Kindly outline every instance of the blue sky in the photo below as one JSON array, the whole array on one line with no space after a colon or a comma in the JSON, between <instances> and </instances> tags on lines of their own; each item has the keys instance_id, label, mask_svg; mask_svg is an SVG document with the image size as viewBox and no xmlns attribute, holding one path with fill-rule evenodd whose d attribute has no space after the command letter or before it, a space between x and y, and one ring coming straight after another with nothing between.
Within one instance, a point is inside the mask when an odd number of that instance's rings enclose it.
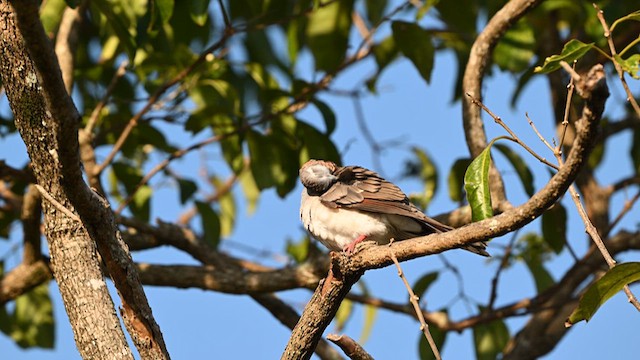
<instances>
[{"instance_id":1,"label":"blue sky","mask_svg":"<svg viewBox=\"0 0 640 360\"><path fill-rule=\"evenodd\" d=\"M379 82L380 94L366 96L363 100L365 120L377 141L400 140L402 145L385 150L380 158L383 169L376 168L368 145L356 125L353 105L350 99L329 94L321 96L334 107L339 124L332 138L343 153L344 164L357 164L382 172L408 193L421 191L419 182L399 178L411 145L419 146L432 156L439 171L439 190L429 209L430 214L446 212L457 207L447 196L446 176L455 159L468 156L462 129L460 103L450 101L456 68L453 56L449 52L437 56L431 84L425 84L408 60L401 60L384 72ZM155 316L163 331L169 351L174 359L225 358L278 359L291 332L248 297L192 290L147 287L147 294ZM222 249L241 257L263 261L270 265L284 265L276 255L282 253L287 239L299 240L303 235L298 216L300 184L296 189L284 199L279 199L273 190L263 192L256 212L249 217L241 192L237 191L238 218L235 232L222 243ZM580 323L574 327L547 359L580 358L584 359L627 358L637 353L636 312L621 293L608 302L589 323ZM554 136L546 79L537 76L527 87L514 109L508 104L516 78L496 71L495 76L484 83L485 103L506 122L526 142L548 159L553 158L530 128L524 115L527 111L542 134L549 139ZM417 359L417 346L420 335L419 324L408 317L380 310L370 337L364 346L375 357L381 359ZM21 350L6 336L0 334L0 351L3 359L74 359L79 358L56 285L51 283L50 290L54 303L56 323L56 346L54 350ZM459 268L463 277L465 295L481 303L487 303L491 280L498 264L458 249L443 255ZM366 273L362 281L373 295L389 301L406 302L408 296L393 266ZM607 145L605 163L597 175L604 184L629 175L632 169L627 156L630 140L627 135L619 135ZM499 287L497 305L535 295L535 283L523 263L505 271ZM444 272L422 300L429 310L439 309L457 299L458 285L451 273ZM172 221L182 212L175 187L155 181L154 218ZM450 333L442 350L444 358L461 359L474 357L472 333L468 330L460 334ZM132 254L136 261L169 264L193 264L191 258L172 249L163 248ZM509 199L515 204L524 203L526 196L514 171L498 154L496 160L506 182ZM438 257L432 256L401 264L411 283L426 272L443 269L443 263ZM15 166L22 166L27 159L18 136L2 139L0 158ZM562 201L570 213L569 240L580 256L588 244L581 224L568 198ZM374 67L368 59L364 65L348 71L337 79L333 89L350 90L369 75ZM6 268L10 269L20 258L19 252L13 254L10 249L21 242L21 234L17 230L9 241L0 241L0 258L8 254ZM294 290L277 294L301 312L311 293L307 290ZM196 172L203 154L195 153L173 164L174 171ZM540 188L548 178L548 172L541 164L518 150L535 173L536 189ZM357 339L362 332L363 312L359 305L344 332ZM557 280L572 262L565 251L547 266ZM462 301L455 301L451 314L454 319L461 319L475 311ZM609 114L619 114L613 103L621 104L624 98L619 87L612 85L612 95L607 105ZM203 150L211 166L223 164L219 150L214 146ZM485 125L489 138L505 134L502 129L485 116ZM312 108L299 114L301 118L322 127L322 120ZM196 141L184 134L171 132L170 142L187 145ZM507 323L513 335L526 321L526 317L510 319ZM621 224L635 230L638 210L633 210ZM251 254L237 244L274 254L272 258ZM509 235L491 242L489 252L505 244L510 239ZM611 214L617 214L625 197L621 194L615 198ZM537 221L519 232L539 231L540 225ZM618 258L630 261L638 260L638 253L632 253ZM610 85L616 79L609 76Z\"/></svg>"}]
</instances>

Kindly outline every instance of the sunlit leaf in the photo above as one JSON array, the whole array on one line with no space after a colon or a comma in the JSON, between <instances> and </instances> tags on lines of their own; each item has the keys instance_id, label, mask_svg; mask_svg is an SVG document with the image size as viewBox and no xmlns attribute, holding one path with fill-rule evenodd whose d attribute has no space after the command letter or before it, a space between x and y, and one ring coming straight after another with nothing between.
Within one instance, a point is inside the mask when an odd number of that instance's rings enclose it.
<instances>
[{"instance_id":1,"label":"sunlit leaf","mask_svg":"<svg viewBox=\"0 0 640 360\"><path fill-rule=\"evenodd\" d=\"M234 228L236 216L236 206L235 199L232 192L223 188L225 184L217 178L213 178L212 182L218 192L222 192L222 195L218 197L217 201L219 206L220 232L221 236L225 237L230 235Z\"/></svg>"},{"instance_id":2,"label":"sunlit leaf","mask_svg":"<svg viewBox=\"0 0 640 360\"><path fill-rule=\"evenodd\" d=\"M613 32L617 25L625 21L630 21L628 20L636 21L640 21L640 9L618 19L613 22L610 28L610 32Z\"/></svg>"},{"instance_id":3,"label":"sunlit leaf","mask_svg":"<svg viewBox=\"0 0 640 360\"><path fill-rule=\"evenodd\" d=\"M476 355L476 359L481 360L495 360L505 347L510 337L508 329L505 323L501 320L496 320L489 323L477 325L473 327L473 333Z\"/></svg>"},{"instance_id":4,"label":"sunlit leaf","mask_svg":"<svg viewBox=\"0 0 640 360\"><path fill-rule=\"evenodd\" d=\"M425 30L416 24L402 21L393 21L392 26L393 36L395 43L400 50L414 65L424 80L429 83L433 67L435 50L431 41L431 35Z\"/></svg>"},{"instance_id":5,"label":"sunlit leaf","mask_svg":"<svg viewBox=\"0 0 640 360\"><path fill-rule=\"evenodd\" d=\"M173 14L173 10L175 5L174 0L153 0L154 3L158 10L162 23L168 23L171 18Z\"/></svg>"},{"instance_id":6,"label":"sunlit leaf","mask_svg":"<svg viewBox=\"0 0 640 360\"><path fill-rule=\"evenodd\" d=\"M91 4L95 5L99 10L107 19L107 26L111 27L126 51L131 62L135 57L136 47L135 38L132 34L127 24L123 21L123 17L115 13L112 4L107 0L96 0L91 2Z\"/></svg>"},{"instance_id":7,"label":"sunlit leaf","mask_svg":"<svg viewBox=\"0 0 640 360\"><path fill-rule=\"evenodd\" d=\"M568 327L580 321L584 320L589 321L603 304L614 295L620 291L624 286L640 280L640 262L632 262L628 263L623 263L607 271L605 275L590 286L582 296L578 306L572 313L564 324Z\"/></svg>"},{"instance_id":8,"label":"sunlit leaf","mask_svg":"<svg viewBox=\"0 0 640 360\"><path fill-rule=\"evenodd\" d=\"M449 196L452 200L458 202L462 202L464 198L464 175L472 160L467 158L458 158L454 163L448 175L447 180Z\"/></svg>"},{"instance_id":9,"label":"sunlit leaf","mask_svg":"<svg viewBox=\"0 0 640 360\"><path fill-rule=\"evenodd\" d=\"M290 255L294 260L295 262L299 264L303 262L308 258L310 239L308 235L305 235L300 241L296 242L292 241L291 239L287 239L286 244L286 253Z\"/></svg>"},{"instance_id":10,"label":"sunlit leaf","mask_svg":"<svg viewBox=\"0 0 640 360\"><path fill-rule=\"evenodd\" d=\"M438 176L436 168L433 162L426 152L417 147L413 147L412 150L418 161L417 163L419 167L419 176L424 184L424 188L423 192L414 198L417 201L420 208L425 210L435 194L436 190L437 190Z\"/></svg>"},{"instance_id":11,"label":"sunlit leaf","mask_svg":"<svg viewBox=\"0 0 640 360\"><path fill-rule=\"evenodd\" d=\"M49 0L41 4L40 9L40 18L46 33L51 34L57 30L60 23L67 4L70 6L68 7L76 8L69 3L72 2L78 3L76 2L80 0L74 1L67 1L65 5L65 0Z\"/></svg>"},{"instance_id":12,"label":"sunlit leaf","mask_svg":"<svg viewBox=\"0 0 640 360\"><path fill-rule=\"evenodd\" d=\"M308 22L306 30L308 44L311 51L314 56L316 68L328 72L335 71L343 61L345 57L348 45L348 39L352 21L352 12L354 0L345 0L332 2L313 11L308 17Z\"/></svg>"},{"instance_id":13,"label":"sunlit leaf","mask_svg":"<svg viewBox=\"0 0 640 360\"><path fill-rule=\"evenodd\" d=\"M589 43L587 44L575 39L573 39L565 44L560 55L553 55L545 59L543 66L536 67L534 71L537 73L541 73L546 74L557 70L561 67L560 62L565 60L570 66L572 62L579 59L586 54L589 50L593 48L594 43Z\"/></svg>"},{"instance_id":14,"label":"sunlit leaf","mask_svg":"<svg viewBox=\"0 0 640 360\"><path fill-rule=\"evenodd\" d=\"M566 237L567 225L567 213L565 208L560 203L556 203L543 213L541 224L543 237L545 241L554 252L558 254L562 251L567 241Z\"/></svg>"},{"instance_id":15,"label":"sunlit leaf","mask_svg":"<svg viewBox=\"0 0 640 360\"><path fill-rule=\"evenodd\" d=\"M509 28L501 38L494 50L493 55L493 59L500 69L512 72L521 72L529 68L530 62L535 55L534 51L536 46L534 30L530 24L524 19L522 19Z\"/></svg>"},{"instance_id":16,"label":"sunlit leaf","mask_svg":"<svg viewBox=\"0 0 640 360\"><path fill-rule=\"evenodd\" d=\"M615 55L614 60L620 65L622 69L635 79L640 79L640 77L638 73L640 69L640 54L635 54L624 60L620 55Z\"/></svg>"},{"instance_id":17,"label":"sunlit leaf","mask_svg":"<svg viewBox=\"0 0 640 360\"><path fill-rule=\"evenodd\" d=\"M367 304L363 304L364 315L363 319L364 321L362 331L358 340L358 344L364 345L369 338L378 313L378 308L379 307ZM371 296L370 292L364 281L360 281L356 284L360 289L363 296L367 297Z\"/></svg>"},{"instance_id":18,"label":"sunlit leaf","mask_svg":"<svg viewBox=\"0 0 640 360\"><path fill-rule=\"evenodd\" d=\"M129 208L136 218L142 221L149 221L150 217L150 202L153 191L151 187L147 185L143 185L136 190L131 202L129 205Z\"/></svg>"},{"instance_id":19,"label":"sunlit leaf","mask_svg":"<svg viewBox=\"0 0 640 360\"><path fill-rule=\"evenodd\" d=\"M203 237L206 243L210 245L215 248L218 246L220 239L221 226L219 217L217 213L213 210L209 204L200 201L196 201L196 206L201 219L201 224L203 231Z\"/></svg>"},{"instance_id":20,"label":"sunlit leaf","mask_svg":"<svg viewBox=\"0 0 640 360\"><path fill-rule=\"evenodd\" d=\"M473 160L467 169L464 178L464 187L467 199L472 211L472 221L479 221L493 216L489 183L489 170L491 162L491 157L490 150L494 140Z\"/></svg>"},{"instance_id":21,"label":"sunlit leaf","mask_svg":"<svg viewBox=\"0 0 640 360\"><path fill-rule=\"evenodd\" d=\"M335 332L340 333L342 331L353 314L353 302L348 299L344 299L340 305L337 311L334 319L335 321Z\"/></svg>"},{"instance_id":22,"label":"sunlit leaf","mask_svg":"<svg viewBox=\"0 0 640 360\"><path fill-rule=\"evenodd\" d=\"M527 165L521 157L507 146L502 144L494 144L494 147L500 151L509 161L516 171L524 187L526 194L532 197L535 192L534 185L534 181L533 174Z\"/></svg>"},{"instance_id":23,"label":"sunlit leaf","mask_svg":"<svg viewBox=\"0 0 640 360\"><path fill-rule=\"evenodd\" d=\"M189 2L190 6L190 14L191 18L196 24L200 26L204 26L207 20L208 14L208 9L210 0L193 0Z\"/></svg>"},{"instance_id":24,"label":"sunlit leaf","mask_svg":"<svg viewBox=\"0 0 640 360\"><path fill-rule=\"evenodd\" d=\"M254 179L252 172L248 170L243 170L239 176L239 181L241 185L245 198L247 201L247 210L248 214L252 214L255 210L260 196L260 190L257 186Z\"/></svg>"},{"instance_id":25,"label":"sunlit leaf","mask_svg":"<svg viewBox=\"0 0 640 360\"><path fill-rule=\"evenodd\" d=\"M54 342L55 332L53 312L53 308L48 289L48 283L44 283L17 298L15 302L15 310L11 317L13 322L10 335L21 348L39 347L49 349L53 348Z\"/></svg>"}]
</instances>

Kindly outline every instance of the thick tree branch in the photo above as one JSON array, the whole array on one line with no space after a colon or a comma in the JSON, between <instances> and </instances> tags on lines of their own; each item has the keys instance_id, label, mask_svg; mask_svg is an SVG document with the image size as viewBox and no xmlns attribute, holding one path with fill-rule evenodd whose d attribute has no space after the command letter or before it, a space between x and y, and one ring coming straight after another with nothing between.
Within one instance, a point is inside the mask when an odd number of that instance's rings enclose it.
<instances>
[{"instance_id":1,"label":"thick tree branch","mask_svg":"<svg viewBox=\"0 0 640 360\"><path fill-rule=\"evenodd\" d=\"M43 145L51 148L39 150L53 154L60 173L60 184L65 195L78 213L90 237L95 241L121 297L123 306L123 319L140 353L143 358L169 358L161 332L153 317L129 254L118 232L107 202L96 195L83 181L78 145L78 125L80 116L67 92L63 83L59 66L51 44L45 33L39 18L39 7L37 1L13 1L16 23L28 52L27 57L33 62L32 85L39 86L45 112L49 117L40 121L51 121L47 129L56 140ZM21 109L14 98L12 107L17 117L21 116ZM29 127L23 125L22 133L32 131ZM34 152L30 150L30 155L34 161Z\"/></svg>"}]
</instances>

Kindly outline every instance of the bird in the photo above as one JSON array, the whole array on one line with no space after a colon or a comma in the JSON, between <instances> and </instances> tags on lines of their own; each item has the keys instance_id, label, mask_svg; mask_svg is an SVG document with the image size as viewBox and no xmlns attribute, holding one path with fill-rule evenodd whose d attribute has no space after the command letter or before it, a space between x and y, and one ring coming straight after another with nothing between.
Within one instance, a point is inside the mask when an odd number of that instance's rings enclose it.
<instances>
[{"instance_id":1,"label":"bird","mask_svg":"<svg viewBox=\"0 0 640 360\"><path fill-rule=\"evenodd\" d=\"M406 194L396 185L386 180L374 171L358 166L339 166L330 161L310 159L299 170L300 180L304 187L301 194L300 216L305 229L315 238L330 250L343 252L349 255L353 254L357 244L365 240L373 241L381 245L392 241L403 240L433 233L441 233L454 229L427 216L409 200ZM464 249L483 256L490 256L486 250L486 243L482 241L462 246Z\"/></svg>"}]
</instances>

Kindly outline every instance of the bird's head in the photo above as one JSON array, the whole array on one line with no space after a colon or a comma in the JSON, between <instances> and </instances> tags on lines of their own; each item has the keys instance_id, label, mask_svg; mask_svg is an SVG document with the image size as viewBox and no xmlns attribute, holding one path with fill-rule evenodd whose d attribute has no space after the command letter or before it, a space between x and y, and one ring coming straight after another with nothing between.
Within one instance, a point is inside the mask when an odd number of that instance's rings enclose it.
<instances>
[{"instance_id":1,"label":"bird's head","mask_svg":"<svg viewBox=\"0 0 640 360\"><path fill-rule=\"evenodd\" d=\"M300 169L299 173L302 184L312 193L321 194L330 188L339 178L333 173L336 171L337 167L335 163L329 161L319 160L309 160Z\"/></svg>"}]
</instances>

